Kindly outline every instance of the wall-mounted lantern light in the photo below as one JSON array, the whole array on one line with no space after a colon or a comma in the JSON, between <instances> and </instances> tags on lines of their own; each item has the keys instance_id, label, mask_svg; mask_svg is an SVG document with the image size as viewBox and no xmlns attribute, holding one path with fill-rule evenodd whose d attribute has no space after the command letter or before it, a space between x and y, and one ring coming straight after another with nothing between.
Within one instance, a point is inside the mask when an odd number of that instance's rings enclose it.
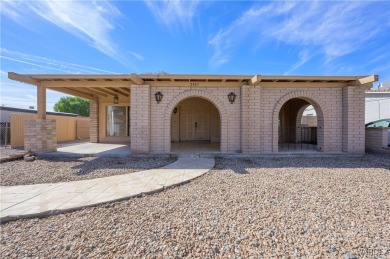
<instances>
[{"instance_id":1,"label":"wall-mounted lantern light","mask_svg":"<svg viewBox=\"0 0 390 259\"><path fill-rule=\"evenodd\" d=\"M176 114L178 110L178 108L176 106L173 110L173 113Z\"/></svg>"},{"instance_id":2,"label":"wall-mounted lantern light","mask_svg":"<svg viewBox=\"0 0 390 259\"><path fill-rule=\"evenodd\" d=\"M234 92L230 92L227 96L228 96L228 100L229 100L231 104L235 102L236 94Z\"/></svg>"},{"instance_id":3,"label":"wall-mounted lantern light","mask_svg":"<svg viewBox=\"0 0 390 259\"><path fill-rule=\"evenodd\" d=\"M162 99L163 97L163 94L159 91L155 93L155 98L158 104Z\"/></svg>"},{"instance_id":4,"label":"wall-mounted lantern light","mask_svg":"<svg viewBox=\"0 0 390 259\"><path fill-rule=\"evenodd\" d=\"M115 96L113 98L113 102L114 104L118 104L119 103L119 99L117 95L117 91L115 91Z\"/></svg>"}]
</instances>

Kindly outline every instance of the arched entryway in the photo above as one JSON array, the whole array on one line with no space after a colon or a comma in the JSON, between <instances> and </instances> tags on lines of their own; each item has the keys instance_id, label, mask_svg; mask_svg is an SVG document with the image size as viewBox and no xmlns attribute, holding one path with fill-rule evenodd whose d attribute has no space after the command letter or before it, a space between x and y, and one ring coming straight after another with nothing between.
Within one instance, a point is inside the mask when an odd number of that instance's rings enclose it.
<instances>
[{"instance_id":1,"label":"arched entryway","mask_svg":"<svg viewBox=\"0 0 390 259\"><path fill-rule=\"evenodd\" d=\"M220 151L221 133L221 119L220 114L216 106L210 101L200 97L189 97L191 98L184 99L173 108L171 116L171 152L211 152Z\"/></svg>"},{"instance_id":2,"label":"arched entryway","mask_svg":"<svg viewBox=\"0 0 390 259\"><path fill-rule=\"evenodd\" d=\"M320 106L315 102L309 98L302 98L298 97L296 98L292 98L286 101L281 107L278 116L278 151L308 150L313 151L321 151L323 143L323 115Z\"/></svg>"}]
</instances>

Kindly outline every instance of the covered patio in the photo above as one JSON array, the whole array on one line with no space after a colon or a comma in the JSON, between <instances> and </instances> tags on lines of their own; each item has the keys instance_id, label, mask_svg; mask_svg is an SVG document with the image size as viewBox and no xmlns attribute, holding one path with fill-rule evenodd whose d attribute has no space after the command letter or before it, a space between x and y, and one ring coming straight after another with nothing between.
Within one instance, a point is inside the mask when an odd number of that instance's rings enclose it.
<instances>
[{"instance_id":1,"label":"covered patio","mask_svg":"<svg viewBox=\"0 0 390 259\"><path fill-rule=\"evenodd\" d=\"M116 75L53 75L17 74L9 71L9 79L37 86L38 120L25 120L25 151L43 153L57 151L56 123L46 117L46 93L47 89L88 99L90 100L90 142L115 145L125 145L126 147L117 146L111 149L126 150L127 154L160 154L189 153L238 154L275 153L287 151L304 150L303 145L308 152L327 152L364 153L364 91L372 87L373 83L378 80L378 75L350 76L294 76L230 75L128 74ZM306 132L310 125L299 123L302 110L309 104L314 106L318 117L318 125L312 127ZM85 151L73 150L80 153L110 153L111 151L94 147L84 146ZM73 153L72 149L64 152Z\"/></svg>"}]
</instances>

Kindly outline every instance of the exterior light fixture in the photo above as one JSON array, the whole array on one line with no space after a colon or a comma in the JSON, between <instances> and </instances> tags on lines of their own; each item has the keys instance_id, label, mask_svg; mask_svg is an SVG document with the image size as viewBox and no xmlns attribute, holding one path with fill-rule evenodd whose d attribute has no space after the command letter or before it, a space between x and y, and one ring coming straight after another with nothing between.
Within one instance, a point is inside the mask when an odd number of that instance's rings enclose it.
<instances>
[{"instance_id":1,"label":"exterior light fixture","mask_svg":"<svg viewBox=\"0 0 390 259\"><path fill-rule=\"evenodd\" d=\"M173 113L176 114L178 110L178 108L176 106L173 110Z\"/></svg>"},{"instance_id":2,"label":"exterior light fixture","mask_svg":"<svg viewBox=\"0 0 390 259\"><path fill-rule=\"evenodd\" d=\"M227 96L228 96L228 100L229 100L231 104L235 102L236 94L234 92L230 92Z\"/></svg>"},{"instance_id":3,"label":"exterior light fixture","mask_svg":"<svg viewBox=\"0 0 390 259\"><path fill-rule=\"evenodd\" d=\"M163 94L159 91L155 93L155 98L158 104L162 99L163 97Z\"/></svg>"},{"instance_id":4,"label":"exterior light fixture","mask_svg":"<svg viewBox=\"0 0 390 259\"><path fill-rule=\"evenodd\" d=\"M113 102L114 104L118 104L119 103L119 99L117 95L117 91L115 91L115 96L113 98Z\"/></svg>"}]
</instances>

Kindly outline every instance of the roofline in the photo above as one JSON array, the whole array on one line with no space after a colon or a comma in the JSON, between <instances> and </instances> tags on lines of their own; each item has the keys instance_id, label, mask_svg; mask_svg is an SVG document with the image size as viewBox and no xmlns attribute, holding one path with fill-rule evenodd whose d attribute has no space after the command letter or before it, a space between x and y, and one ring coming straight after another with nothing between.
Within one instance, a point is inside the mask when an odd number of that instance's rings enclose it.
<instances>
[{"instance_id":1,"label":"roofline","mask_svg":"<svg viewBox=\"0 0 390 259\"><path fill-rule=\"evenodd\" d=\"M390 89L381 89L373 90L369 89L371 90L366 90L366 93L390 93Z\"/></svg>"},{"instance_id":2,"label":"roofline","mask_svg":"<svg viewBox=\"0 0 390 259\"><path fill-rule=\"evenodd\" d=\"M366 77L369 75L355 76L327 76L297 75L237 75L215 74L135 74L142 78L168 78L172 77L179 78L224 78L245 78L250 79L254 76L258 76L262 78L286 78L297 79L302 78L309 79L313 78L320 79L327 79L329 78L349 80L354 80ZM68 78L70 79L75 78L80 78L109 79L130 79L131 74L20 74L13 72L8 72L9 75L15 74L20 76L29 77L33 79L45 79Z\"/></svg>"},{"instance_id":3,"label":"roofline","mask_svg":"<svg viewBox=\"0 0 390 259\"><path fill-rule=\"evenodd\" d=\"M64 81L68 80L78 81L82 80L89 81L111 81L116 80L125 81L129 81L135 84L147 84L148 81L197 81L195 80L202 81L217 82L212 80L217 80L220 82L229 82L230 80L238 82L244 82L248 84L255 85L261 82L353 82L353 85L361 85L374 82L379 80L378 75L364 76L300 76L278 75L257 75L253 76L247 75L226 75L192 74L18 74L13 72L9 72L8 77L13 80L29 84L36 85L43 81Z\"/></svg>"}]
</instances>

